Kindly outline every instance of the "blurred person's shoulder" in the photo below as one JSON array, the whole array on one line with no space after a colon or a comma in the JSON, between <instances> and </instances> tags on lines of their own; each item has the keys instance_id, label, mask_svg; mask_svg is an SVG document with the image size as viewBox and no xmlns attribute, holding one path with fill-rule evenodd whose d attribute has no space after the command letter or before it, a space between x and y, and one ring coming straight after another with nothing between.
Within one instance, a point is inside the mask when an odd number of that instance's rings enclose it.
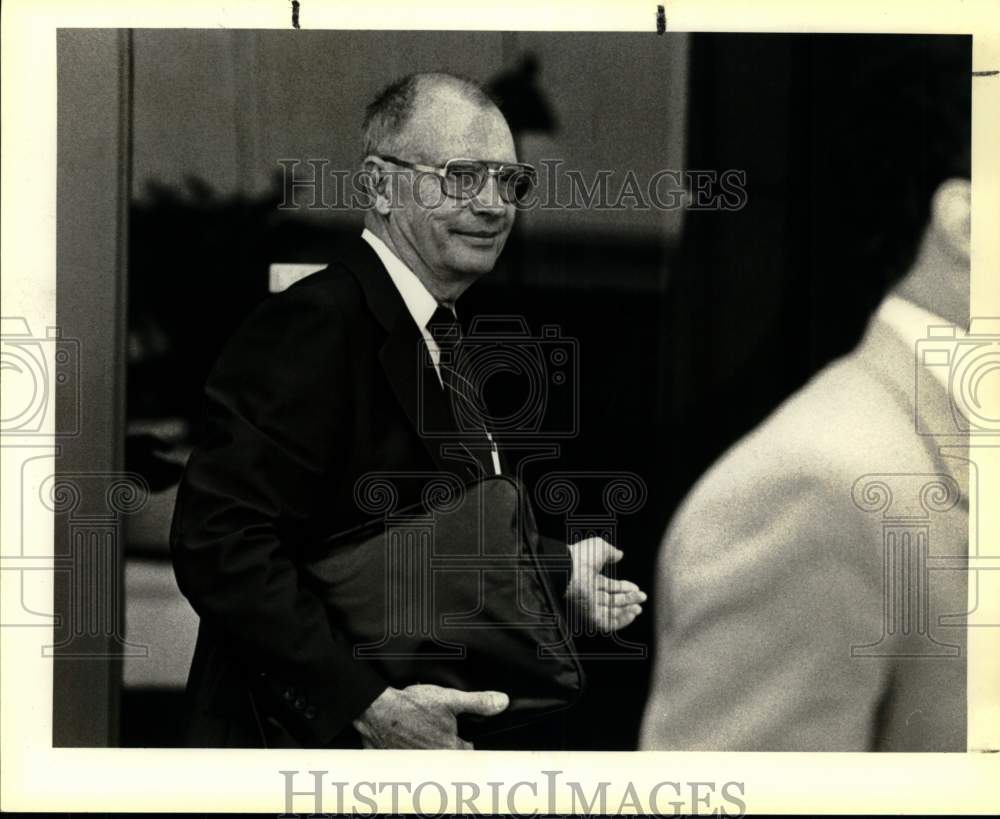
<instances>
[{"instance_id":1,"label":"blurred person's shoulder","mask_svg":"<svg viewBox=\"0 0 1000 819\"><path fill-rule=\"evenodd\" d=\"M870 331L855 350L825 367L775 409L763 422L732 446L701 477L683 503L676 521L695 518L702 521L718 516L723 508L747 516L767 516L784 504L808 497L826 496L840 499L849 508L852 482L865 473L923 471L930 468L928 453L915 429L912 405L900 385L914 366L905 349L876 328ZM896 379L885 373L896 370Z\"/></svg>"}]
</instances>

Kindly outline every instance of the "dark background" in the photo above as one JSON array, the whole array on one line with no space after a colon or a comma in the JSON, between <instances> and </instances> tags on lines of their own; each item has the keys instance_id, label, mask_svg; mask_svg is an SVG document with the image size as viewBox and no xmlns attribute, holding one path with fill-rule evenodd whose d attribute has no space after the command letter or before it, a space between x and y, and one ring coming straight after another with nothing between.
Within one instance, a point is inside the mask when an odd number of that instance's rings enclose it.
<instances>
[{"instance_id":1,"label":"dark background","mask_svg":"<svg viewBox=\"0 0 1000 819\"><path fill-rule=\"evenodd\" d=\"M640 62L629 71L654 77L669 65L662 98L621 78L616 99L608 99L609 80L575 89L595 111L617 120L649 107L685 125L662 156L690 169L745 170L748 204L738 212L689 211L664 223L661 233L647 214L639 231L624 226L518 225L497 270L467 294L468 310L525 315L531 328L554 323L579 344L581 424L579 437L561 442L562 458L528 473L536 478L550 470L634 471L649 488L646 506L618 522L618 544L627 552L619 573L652 592L644 614L621 637L652 648L655 600L653 568L659 540L672 512L690 485L719 454L827 362L853 347L879 297L908 264L913 236L923 217L913 168L925 160L937 118L917 99L932 82L940 54L969 65L971 37L697 34L676 42L638 34L612 36ZM279 188L221 192L194 174L182 184L149 179L135 196L130 214L128 410L130 425L126 462L168 498L185 451L197 441L200 386L221 345L267 289L267 266L274 261L324 261L340 236L358 231L357 223L277 211ZM634 749L648 681L649 661L626 659L613 643L583 640L581 650L618 652L616 659L585 660L591 685L587 699L563 720L566 747L574 749ZM528 62L515 40L500 38L500 71L472 74L486 82L519 70L523 91L539 92L543 109L511 112L514 130L529 154L552 148L543 138L568 127L560 108L567 89L547 87L547 77L567 81L545 61L567 47L561 36L536 34ZM181 696L177 688L140 681L129 685L127 675L122 718L123 744L154 745L175 742ZM167 559L153 538L135 536L128 545L135 559L163 569ZM636 151L653 138L639 119ZM555 534L566 522L549 516L544 523ZM588 496L581 511L600 511Z\"/></svg>"}]
</instances>

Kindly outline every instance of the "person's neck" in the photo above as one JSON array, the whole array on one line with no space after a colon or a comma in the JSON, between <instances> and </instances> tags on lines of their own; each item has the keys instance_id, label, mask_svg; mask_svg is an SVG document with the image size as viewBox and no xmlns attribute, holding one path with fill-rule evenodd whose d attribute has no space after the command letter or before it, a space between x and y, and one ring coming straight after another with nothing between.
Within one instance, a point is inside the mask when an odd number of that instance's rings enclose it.
<instances>
[{"instance_id":1,"label":"person's neck","mask_svg":"<svg viewBox=\"0 0 1000 819\"><path fill-rule=\"evenodd\" d=\"M898 295L960 327L969 327L969 275L968 262L949 253L932 241L924 241L915 262L906 276L892 291Z\"/></svg>"},{"instance_id":2,"label":"person's neck","mask_svg":"<svg viewBox=\"0 0 1000 819\"><path fill-rule=\"evenodd\" d=\"M439 304L453 309L458 299L469 286L469 282L443 282L431 272L416 253L412 252L400 242L395 241L384 221L366 217L365 227L385 244L421 282Z\"/></svg>"}]
</instances>

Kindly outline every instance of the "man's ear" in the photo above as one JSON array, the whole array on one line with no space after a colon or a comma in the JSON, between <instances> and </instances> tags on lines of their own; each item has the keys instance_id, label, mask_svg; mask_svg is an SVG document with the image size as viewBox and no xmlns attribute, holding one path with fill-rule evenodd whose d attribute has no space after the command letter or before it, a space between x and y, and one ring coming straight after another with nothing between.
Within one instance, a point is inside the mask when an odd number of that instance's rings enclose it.
<instances>
[{"instance_id":1,"label":"man's ear","mask_svg":"<svg viewBox=\"0 0 1000 819\"><path fill-rule=\"evenodd\" d=\"M392 199L397 195L394 189L394 180L393 175L387 172L388 167L386 162L376 155L367 155L363 161L361 183L370 202L369 207L373 208L381 215L386 216L390 212Z\"/></svg>"},{"instance_id":2,"label":"man's ear","mask_svg":"<svg viewBox=\"0 0 1000 819\"><path fill-rule=\"evenodd\" d=\"M931 226L941 242L956 257L968 263L970 252L971 181L963 178L949 178L940 184L932 197L931 210Z\"/></svg>"}]
</instances>

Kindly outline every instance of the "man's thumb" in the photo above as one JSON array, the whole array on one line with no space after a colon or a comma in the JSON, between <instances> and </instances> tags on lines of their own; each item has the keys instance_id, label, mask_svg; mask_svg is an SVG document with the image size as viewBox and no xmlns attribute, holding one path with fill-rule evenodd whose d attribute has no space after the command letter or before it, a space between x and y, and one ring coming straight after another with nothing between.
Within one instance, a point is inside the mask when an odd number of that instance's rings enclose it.
<instances>
[{"instance_id":1,"label":"man's thumb","mask_svg":"<svg viewBox=\"0 0 1000 819\"><path fill-rule=\"evenodd\" d=\"M509 696L502 692L494 691L467 692L455 690L449 704L454 714L469 713L484 716L491 716L502 712L509 706Z\"/></svg>"},{"instance_id":2,"label":"man's thumb","mask_svg":"<svg viewBox=\"0 0 1000 819\"><path fill-rule=\"evenodd\" d=\"M613 564L619 562L624 555L624 552L605 540L602 545L602 549L599 553L598 560L598 565L603 566L609 563Z\"/></svg>"}]
</instances>

